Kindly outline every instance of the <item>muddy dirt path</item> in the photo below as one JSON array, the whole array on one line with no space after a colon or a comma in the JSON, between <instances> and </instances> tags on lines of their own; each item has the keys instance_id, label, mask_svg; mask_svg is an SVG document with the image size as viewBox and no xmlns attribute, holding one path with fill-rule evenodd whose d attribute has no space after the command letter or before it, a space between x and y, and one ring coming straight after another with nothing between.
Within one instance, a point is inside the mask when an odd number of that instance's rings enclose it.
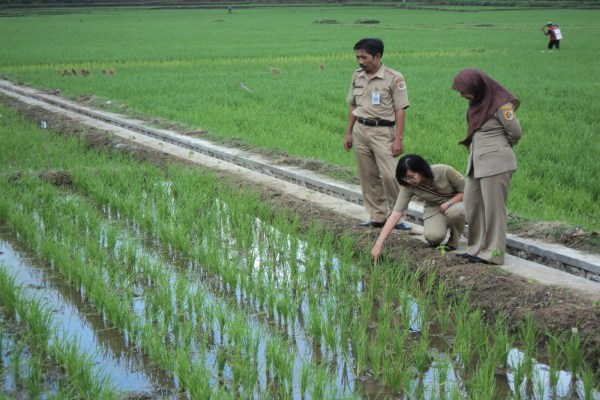
<instances>
[{"instance_id":1,"label":"muddy dirt path","mask_svg":"<svg viewBox=\"0 0 600 400\"><path fill-rule=\"evenodd\" d=\"M470 293L471 300L483 310L485 316L492 322L497 314L505 312L512 332L528 313L532 312L538 332L550 331L555 335L566 335L576 328L584 340L588 351L588 360L593 368L600 369L600 304L596 301L563 289L547 286L483 265L466 263L461 259L450 254L441 254L422 244L409 239L407 235L396 234L388 239L391 259L407 256L414 268L423 271L434 269L440 279L447 280L458 288ZM136 160L154 163L163 167L171 163L183 163L191 165L190 161L179 159L155 150L141 147L136 143L129 143L124 139L106 134L102 131L82 125L60 114L54 114L41 108L29 106L14 99L0 95L0 102L6 106L17 109L34 123L44 120L57 132L64 135L84 136L89 148L103 148L130 154ZM356 252L368 251L378 235L378 230L365 230L357 227L355 222L317 204L297 198L287 193L268 186L260 187L242 177L219 172L220 176L236 187L260 192L262 200L298 213L307 224L315 218L331 229L336 235L351 234L358 244ZM41 174L50 181L58 185L69 185L69 171L46 171Z\"/></svg>"}]
</instances>

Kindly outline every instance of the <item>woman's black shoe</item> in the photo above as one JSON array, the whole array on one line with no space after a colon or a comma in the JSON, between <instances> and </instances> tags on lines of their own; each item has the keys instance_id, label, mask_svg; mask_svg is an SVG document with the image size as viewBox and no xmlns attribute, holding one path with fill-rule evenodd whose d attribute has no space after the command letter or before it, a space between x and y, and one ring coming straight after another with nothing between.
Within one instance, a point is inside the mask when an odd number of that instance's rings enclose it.
<instances>
[{"instance_id":1,"label":"woman's black shoe","mask_svg":"<svg viewBox=\"0 0 600 400\"><path fill-rule=\"evenodd\" d=\"M366 222L360 223L357 225L361 227L365 227L382 228L385 224L385 222L368 221Z\"/></svg>"}]
</instances>

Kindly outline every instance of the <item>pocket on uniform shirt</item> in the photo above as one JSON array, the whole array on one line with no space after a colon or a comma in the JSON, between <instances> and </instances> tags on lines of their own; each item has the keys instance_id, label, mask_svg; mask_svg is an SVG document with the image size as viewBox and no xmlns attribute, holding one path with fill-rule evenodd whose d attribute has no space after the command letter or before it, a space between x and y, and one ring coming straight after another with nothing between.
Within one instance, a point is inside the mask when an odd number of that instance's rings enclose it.
<instances>
[{"instance_id":1,"label":"pocket on uniform shirt","mask_svg":"<svg viewBox=\"0 0 600 400\"><path fill-rule=\"evenodd\" d=\"M490 153L497 152L498 150L498 146L494 145L495 146L487 146L477 149L476 154L477 157L481 157L485 155Z\"/></svg>"},{"instance_id":2,"label":"pocket on uniform shirt","mask_svg":"<svg viewBox=\"0 0 600 400\"><path fill-rule=\"evenodd\" d=\"M364 88L354 88L353 91L353 96L362 96L364 93Z\"/></svg>"}]
</instances>

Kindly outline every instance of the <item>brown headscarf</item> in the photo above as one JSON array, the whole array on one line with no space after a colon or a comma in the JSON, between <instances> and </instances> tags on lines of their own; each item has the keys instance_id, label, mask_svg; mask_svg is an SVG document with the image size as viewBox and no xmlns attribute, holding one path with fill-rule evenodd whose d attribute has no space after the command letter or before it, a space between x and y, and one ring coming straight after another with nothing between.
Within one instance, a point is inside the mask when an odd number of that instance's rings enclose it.
<instances>
[{"instance_id":1,"label":"brown headscarf","mask_svg":"<svg viewBox=\"0 0 600 400\"><path fill-rule=\"evenodd\" d=\"M458 73L453 82L452 89L464 93L472 94L476 98L470 101L467 113L468 133L466 138L459 143L468 147L471 143L474 132L478 129L494 115L500 106L506 103L512 103L516 111L521 102L509 91L482 71L475 69L467 68Z\"/></svg>"}]
</instances>

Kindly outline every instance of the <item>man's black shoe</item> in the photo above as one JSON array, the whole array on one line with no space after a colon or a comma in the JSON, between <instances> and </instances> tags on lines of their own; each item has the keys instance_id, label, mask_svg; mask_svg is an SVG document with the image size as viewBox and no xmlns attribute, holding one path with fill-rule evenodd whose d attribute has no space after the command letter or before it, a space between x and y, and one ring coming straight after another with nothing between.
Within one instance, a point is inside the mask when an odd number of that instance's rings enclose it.
<instances>
[{"instance_id":1,"label":"man's black shoe","mask_svg":"<svg viewBox=\"0 0 600 400\"><path fill-rule=\"evenodd\" d=\"M365 227L382 228L385 224L385 222L368 221L366 222L360 223L357 225L361 227Z\"/></svg>"},{"instance_id":2,"label":"man's black shoe","mask_svg":"<svg viewBox=\"0 0 600 400\"><path fill-rule=\"evenodd\" d=\"M473 256L467 253L459 253L461 254L456 254L457 257L463 258L467 259L473 257Z\"/></svg>"}]
</instances>

